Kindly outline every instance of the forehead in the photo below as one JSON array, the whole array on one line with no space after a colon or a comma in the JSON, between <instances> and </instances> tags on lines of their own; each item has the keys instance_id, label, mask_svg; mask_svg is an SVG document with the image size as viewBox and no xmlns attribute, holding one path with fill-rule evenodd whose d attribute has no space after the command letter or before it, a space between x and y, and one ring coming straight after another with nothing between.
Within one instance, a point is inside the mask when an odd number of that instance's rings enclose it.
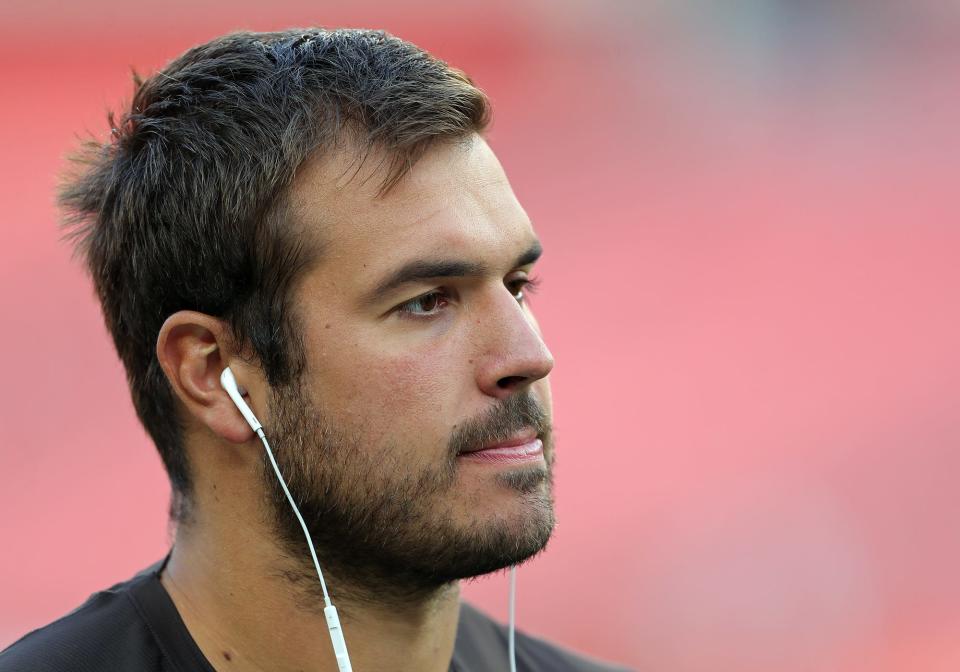
<instances>
[{"instance_id":1,"label":"forehead","mask_svg":"<svg viewBox=\"0 0 960 672\"><path fill-rule=\"evenodd\" d=\"M429 149L402 179L387 194L377 194L389 162L381 153L373 152L361 162L349 148L309 161L301 168L289 194L298 220L323 247L319 267L341 267L353 264L370 271L427 254L459 254L489 258L514 256L535 238L528 219L512 191L504 171L488 144L477 135L469 139L439 144Z\"/></svg>"}]
</instances>

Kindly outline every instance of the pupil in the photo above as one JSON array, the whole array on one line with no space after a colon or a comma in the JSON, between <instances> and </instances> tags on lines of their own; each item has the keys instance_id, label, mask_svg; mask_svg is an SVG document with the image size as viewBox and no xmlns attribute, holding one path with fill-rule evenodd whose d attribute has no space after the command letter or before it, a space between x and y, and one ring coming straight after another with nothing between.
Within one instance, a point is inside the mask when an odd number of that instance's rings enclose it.
<instances>
[{"instance_id":1,"label":"pupil","mask_svg":"<svg viewBox=\"0 0 960 672\"><path fill-rule=\"evenodd\" d=\"M438 299L437 294L430 294L420 300L421 307L424 312L429 312L433 311L436 307Z\"/></svg>"}]
</instances>

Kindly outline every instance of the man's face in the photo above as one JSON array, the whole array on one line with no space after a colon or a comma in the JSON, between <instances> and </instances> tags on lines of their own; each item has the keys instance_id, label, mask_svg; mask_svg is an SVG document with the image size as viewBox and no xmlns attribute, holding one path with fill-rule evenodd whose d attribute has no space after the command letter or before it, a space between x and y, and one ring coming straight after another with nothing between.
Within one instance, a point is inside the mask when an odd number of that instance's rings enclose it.
<instances>
[{"instance_id":1,"label":"man's face","mask_svg":"<svg viewBox=\"0 0 960 672\"><path fill-rule=\"evenodd\" d=\"M550 469L553 461L548 374L554 364L524 295L539 249L538 241L493 152L478 136L472 142L434 146L388 194L376 197L381 174L358 169L346 153L304 166L290 193L295 214L321 245L320 261L297 288L294 304L305 347L306 370L296 385L274 391L266 431L326 564L333 573L362 587L411 594L457 579L489 572L527 559L545 545L553 526ZM293 552L303 552L302 535L270 472L265 470L281 535ZM377 165L373 154L364 165Z\"/></svg>"}]
</instances>

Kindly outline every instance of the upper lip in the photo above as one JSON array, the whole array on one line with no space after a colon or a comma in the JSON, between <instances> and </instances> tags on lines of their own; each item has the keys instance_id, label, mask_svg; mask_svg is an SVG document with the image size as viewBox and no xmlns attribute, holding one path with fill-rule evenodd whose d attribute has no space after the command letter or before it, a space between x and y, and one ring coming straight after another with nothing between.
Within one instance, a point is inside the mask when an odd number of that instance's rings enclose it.
<instances>
[{"instance_id":1,"label":"upper lip","mask_svg":"<svg viewBox=\"0 0 960 672\"><path fill-rule=\"evenodd\" d=\"M538 437L538 433L534 427L527 427L508 436L507 438L490 442L486 444L463 451L464 452L476 452L489 449L511 447L525 445L531 442Z\"/></svg>"}]
</instances>

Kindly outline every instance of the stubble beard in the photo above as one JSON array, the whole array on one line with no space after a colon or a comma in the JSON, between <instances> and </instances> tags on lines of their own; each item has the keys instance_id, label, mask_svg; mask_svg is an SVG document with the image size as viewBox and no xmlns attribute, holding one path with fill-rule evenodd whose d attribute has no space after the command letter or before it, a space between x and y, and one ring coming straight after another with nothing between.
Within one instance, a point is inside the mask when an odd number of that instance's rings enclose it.
<instances>
[{"instance_id":1,"label":"stubble beard","mask_svg":"<svg viewBox=\"0 0 960 672\"><path fill-rule=\"evenodd\" d=\"M413 473L405 452L393 446L371 447L331 425L303 388L294 385L275 389L271 402L272 426L265 429L276 460L310 532L330 593L350 601L387 605L425 599L457 580L483 575L524 562L544 550L555 524L552 495L552 469L554 454L548 415L527 390L511 395L483 415L457 427L443 457ZM464 522L454 519L452 503L457 499L458 451L504 439L520 429L533 426L543 442L546 465L503 471L495 476L498 487L510 489L523 503L521 520L498 516ZM320 604L320 588L303 532L268 461L264 457L261 478L267 498L268 521L287 561L281 576L297 585L305 606Z\"/></svg>"}]
</instances>

